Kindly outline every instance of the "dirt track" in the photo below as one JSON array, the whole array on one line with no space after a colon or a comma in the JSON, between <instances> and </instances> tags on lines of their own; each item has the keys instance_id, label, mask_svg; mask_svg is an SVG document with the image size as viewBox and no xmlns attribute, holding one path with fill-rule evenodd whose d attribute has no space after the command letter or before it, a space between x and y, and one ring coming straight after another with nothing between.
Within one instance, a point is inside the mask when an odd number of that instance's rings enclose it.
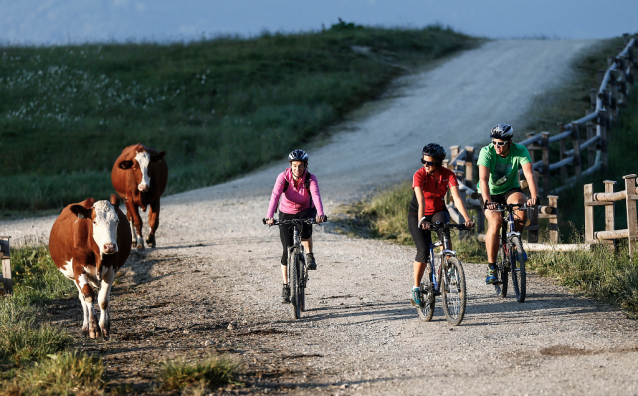
<instances>
[{"instance_id":1,"label":"dirt track","mask_svg":"<svg viewBox=\"0 0 638 396\"><path fill-rule=\"evenodd\" d=\"M527 303L519 304L513 298L497 299L484 284L485 265L466 264L469 294L467 316L460 327L448 328L439 307L432 322L421 323L408 301L414 250L378 241L357 239L338 234L329 226L315 228L315 242L319 271L311 273L307 312L302 320L292 321L289 306L280 304L279 245L277 230L261 225L275 176L287 165L282 162L226 184L164 198L157 249L136 255L122 272L112 298L113 339L106 343L85 340L84 348L103 351L110 379L143 389L161 357L198 356L213 352L226 352L242 360L250 387L239 392L378 394L462 393L483 394L638 394L638 325L614 308L574 295L544 279L530 276ZM594 42L554 41L498 41L456 56L433 70L403 79L385 99L369 104L336 130L326 142L308 147L311 171L318 176L328 215L337 205L366 197L382 186L409 178L417 168L420 148L431 140L446 146L484 142L490 127L499 122L510 122L517 131L530 98L566 78L558 68ZM19 237L48 234L53 217L0 223L0 233ZM51 315L79 334L81 315L77 300L58 302Z\"/></svg>"}]
</instances>

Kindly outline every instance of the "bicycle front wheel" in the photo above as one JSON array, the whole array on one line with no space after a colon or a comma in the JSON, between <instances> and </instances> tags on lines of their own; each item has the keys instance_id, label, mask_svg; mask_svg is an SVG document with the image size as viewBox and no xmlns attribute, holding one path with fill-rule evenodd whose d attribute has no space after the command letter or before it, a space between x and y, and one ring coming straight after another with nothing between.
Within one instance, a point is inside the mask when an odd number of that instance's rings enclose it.
<instances>
[{"instance_id":1,"label":"bicycle front wheel","mask_svg":"<svg viewBox=\"0 0 638 396\"><path fill-rule=\"evenodd\" d=\"M442 286L441 284L443 308L448 323L453 326L460 324L464 317L466 306L466 284L464 272L461 262L455 257L448 257L442 272Z\"/></svg>"},{"instance_id":2,"label":"bicycle front wheel","mask_svg":"<svg viewBox=\"0 0 638 396\"><path fill-rule=\"evenodd\" d=\"M512 279L513 286L517 301L521 303L525 301L526 293L526 282L525 253L520 238L516 236L511 237L510 256Z\"/></svg>"},{"instance_id":3,"label":"bicycle front wheel","mask_svg":"<svg viewBox=\"0 0 638 396\"><path fill-rule=\"evenodd\" d=\"M430 278L431 274L427 273L431 270L429 266L424 273L420 283L420 288L422 303L422 305L416 307L418 315L420 319L427 322L431 320L433 316L435 305L434 285Z\"/></svg>"},{"instance_id":4,"label":"bicycle front wheel","mask_svg":"<svg viewBox=\"0 0 638 396\"><path fill-rule=\"evenodd\" d=\"M293 319L299 319L301 315L300 291L299 272L300 267L298 249L292 248L289 252L289 261L288 266L289 282L291 293L291 304L293 312Z\"/></svg>"},{"instance_id":5,"label":"bicycle front wheel","mask_svg":"<svg viewBox=\"0 0 638 396\"><path fill-rule=\"evenodd\" d=\"M495 284L494 286L498 297L504 298L507 296L508 286L508 271L510 267L509 260L509 255L504 254L504 247L500 245L497 257L497 268L501 284Z\"/></svg>"},{"instance_id":6,"label":"bicycle front wheel","mask_svg":"<svg viewBox=\"0 0 638 396\"><path fill-rule=\"evenodd\" d=\"M302 254L300 254L299 259L300 269L298 273L299 275L299 280L300 284L299 289L299 295L300 311L304 313L306 308L305 303L305 292L307 281L307 268Z\"/></svg>"}]
</instances>

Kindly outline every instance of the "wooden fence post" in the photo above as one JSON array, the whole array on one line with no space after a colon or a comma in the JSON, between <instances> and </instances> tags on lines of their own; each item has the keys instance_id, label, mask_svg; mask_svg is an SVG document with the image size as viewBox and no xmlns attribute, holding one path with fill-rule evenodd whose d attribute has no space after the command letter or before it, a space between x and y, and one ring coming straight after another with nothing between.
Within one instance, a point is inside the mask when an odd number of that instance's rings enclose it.
<instances>
[{"instance_id":1,"label":"wooden fence post","mask_svg":"<svg viewBox=\"0 0 638 396\"><path fill-rule=\"evenodd\" d=\"M609 204L605 205L605 231L613 231L615 228L615 201L611 201ZM615 185L617 184L616 181L604 180L605 188L605 193L613 193ZM617 242L616 240L608 240L608 242L616 246Z\"/></svg>"},{"instance_id":2,"label":"wooden fence post","mask_svg":"<svg viewBox=\"0 0 638 396\"><path fill-rule=\"evenodd\" d=\"M593 201L593 184L592 183L584 185L585 225L585 243L590 244L595 243L594 236L594 206L590 205Z\"/></svg>"},{"instance_id":3,"label":"wooden fence post","mask_svg":"<svg viewBox=\"0 0 638 396\"><path fill-rule=\"evenodd\" d=\"M608 167L607 144L607 139L606 116L606 110L600 110L597 125L597 133L600 137L599 146L600 144L601 158L602 166L604 171L607 171Z\"/></svg>"},{"instance_id":4,"label":"wooden fence post","mask_svg":"<svg viewBox=\"0 0 638 396\"><path fill-rule=\"evenodd\" d=\"M591 145L587 148L588 160L588 168L594 166L595 162L595 155L596 149L595 145ZM586 125L586 131L587 141L588 141L594 137L595 133L592 122L587 122Z\"/></svg>"},{"instance_id":5,"label":"wooden fence post","mask_svg":"<svg viewBox=\"0 0 638 396\"><path fill-rule=\"evenodd\" d=\"M474 152L475 148L471 146L465 146L466 153L465 174L465 182L471 189L476 189L474 182Z\"/></svg>"},{"instance_id":6,"label":"wooden fence post","mask_svg":"<svg viewBox=\"0 0 638 396\"><path fill-rule=\"evenodd\" d=\"M12 278L10 262L10 249L9 236L0 236L0 256L2 264L2 276L4 291L7 294L13 294L12 285Z\"/></svg>"},{"instance_id":7,"label":"wooden fence post","mask_svg":"<svg viewBox=\"0 0 638 396\"><path fill-rule=\"evenodd\" d=\"M636 174L622 176L625 181L626 199L627 226L628 228L628 242L630 259L633 259L633 252L638 236L638 215L636 209L636 199L638 198L636 195Z\"/></svg>"},{"instance_id":8,"label":"wooden fence post","mask_svg":"<svg viewBox=\"0 0 638 396\"><path fill-rule=\"evenodd\" d=\"M578 124L572 122L571 127L571 134L573 145L574 155L573 153L574 158L573 165L574 163L574 168L577 180L580 180L582 176L582 169L580 153L580 140L579 135Z\"/></svg>"},{"instance_id":9,"label":"wooden fence post","mask_svg":"<svg viewBox=\"0 0 638 396\"><path fill-rule=\"evenodd\" d=\"M608 86L609 86L609 97L610 107L611 111L610 112L613 116L617 117L618 113L617 98L617 75L616 71L609 71L610 77Z\"/></svg>"},{"instance_id":10,"label":"wooden fence post","mask_svg":"<svg viewBox=\"0 0 638 396\"><path fill-rule=\"evenodd\" d=\"M542 196L548 196L550 193L550 172L549 145L549 140L550 132L542 132L542 139L541 143L542 149L542 166L543 186L542 188L543 192Z\"/></svg>"},{"instance_id":11,"label":"wooden fence post","mask_svg":"<svg viewBox=\"0 0 638 396\"><path fill-rule=\"evenodd\" d=\"M549 202L548 206L554 208L554 216L549 218L549 231L550 243L555 245L558 244L558 238L559 234L557 213L557 204L558 196L552 195L548 195Z\"/></svg>"},{"instance_id":12,"label":"wooden fence post","mask_svg":"<svg viewBox=\"0 0 638 396\"><path fill-rule=\"evenodd\" d=\"M453 159L457 157L459 153L460 146L456 145L454 146L450 146L451 154L450 158Z\"/></svg>"}]
</instances>

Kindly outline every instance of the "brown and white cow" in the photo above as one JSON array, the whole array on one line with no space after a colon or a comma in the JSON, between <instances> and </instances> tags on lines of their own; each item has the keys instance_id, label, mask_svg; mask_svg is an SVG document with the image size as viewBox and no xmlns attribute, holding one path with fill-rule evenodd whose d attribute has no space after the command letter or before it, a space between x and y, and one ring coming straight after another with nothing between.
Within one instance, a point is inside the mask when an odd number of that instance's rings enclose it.
<instances>
[{"instance_id":1,"label":"brown and white cow","mask_svg":"<svg viewBox=\"0 0 638 396\"><path fill-rule=\"evenodd\" d=\"M123 266L131 251L131 234L124 214L119 208L120 199L113 193L109 201L103 200L99 201L89 198L82 202L66 206L53 225L50 236L49 245L50 254L57 267L67 278L74 280L79 292L79 298L82 305L84 317L82 333L96 339L101 333L104 337L109 338L110 324L109 305L110 293L117 270ZM99 287L98 303L101 311L99 326L98 325L93 307L95 297L93 287Z\"/></svg>"},{"instance_id":2,"label":"brown and white cow","mask_svg":"<svg viewBox=\"0 0 638 396\"><path fill-rule=\"evenodd\" d=\"M127 212L127 217L130 224L132 234L136 237L134 243L137 249L144 249L144 241L142 237L142 227L143 223L139 213L139 206L145 212L150 205L149 216L150 233L146 241L152 248L156 247L155 233L159 225L160 199L166 187L168 175L168 166L164 159L165 151L160 152L141 144L137 144L125 148L115 162L112 171L112 183L116 191L125 201Z\"/></svg>"}]
</instances>

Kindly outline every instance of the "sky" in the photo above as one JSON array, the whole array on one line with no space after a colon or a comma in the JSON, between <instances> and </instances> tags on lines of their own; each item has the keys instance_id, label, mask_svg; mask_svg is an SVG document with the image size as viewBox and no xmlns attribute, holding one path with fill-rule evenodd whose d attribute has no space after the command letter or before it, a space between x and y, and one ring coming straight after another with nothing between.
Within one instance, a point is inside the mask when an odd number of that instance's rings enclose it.
<instances>
[{"instance_id":1,"label":"sky","mask_svg":"<svg viewBox=\"0 0 638 396\"><path fill-rule=\"evenodd\" d=\"M257 35L266 30L273 32L293 32L319 30L324 26L328 28L340 18L347 22L388 27L420 27L437 23L467 34L492 38L596 39L638 32L638 0L376 0L100 0L0 0L0 43L38 45L118 41L187 41L224 34L247 36Z\"/></svg>"}]
</instances>

